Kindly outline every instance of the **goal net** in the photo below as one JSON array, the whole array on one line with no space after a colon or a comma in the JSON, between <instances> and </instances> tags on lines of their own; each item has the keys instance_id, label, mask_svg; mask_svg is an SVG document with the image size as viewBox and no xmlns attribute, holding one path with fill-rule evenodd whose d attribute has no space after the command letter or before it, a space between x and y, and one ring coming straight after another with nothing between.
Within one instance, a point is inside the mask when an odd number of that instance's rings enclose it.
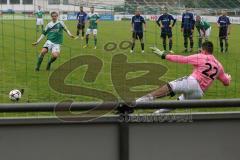
<instances>
[{"instance_id":1,"label":"goal net","mask_svg":"<svg viewBox=\"0 0 240 160\"><path fill-rule=\"evenodd\" d=\"M191 66L175 64L164 61L151 53L149 47L155 46L163 50L162 40L160 36L161 30L155 22L158 18L164 12L164 8L178 20L173 29L173 50L176 54L187 55L193 54L184 52L183 35L181 31L181 18L187 7L195 15L199 15L211 25L212 31L209 40L213 42L215 46L214 54L224 66L226 72L232 75L232 82L229 87L225 87L219 82L215 82L211 88L207 91L204 98L209 99L236 98L240 97L240 79L239 64L240 60L238 44L240 40L239 32L240 32L240 0L195 0L0 0L0 103L12 103L9 99L9 92L14 89L24 90L23 96L19 103L48 102L58 102L66 100L70 100L83 102L98 101L119 101L123 100L128 101L133 100L151 91L168 82L190 74L192 70ZM77 22L76 17L81 5L86 13L90 13L91 7L94 7L95 11L101 17L98 26L97 41L91 34L89 37L89 44L87 48L84 48L86 44L86 34L88 23L85 28L84 36L77 39L71 39L65 32L60 55L52 65L50 71L46 71L46 67L52 56L51 51L45 55L39 72L35 71L36 65L43 47L46 41L45 37L36 48L31 44L36 41L42 33L42 28L36 24L37 18L37 12L39 8L43 13L44 28L51 20L51 14L54 10L59 13L59 19L64 22L67 27L74 36L77 36ZM140 42L136 41L134 53L130 53L132 40L131 19L138 9L146 21L147 27L144 33L145 53L141 52ZM217 18L221 15L223 11L227 13L232 23L229 38L229 49L228 53L221 53L220 48L217 23ZM198 43L199 35L196 29L194 34L194 54L198 51Z\"/></svg>"}]
</instances>

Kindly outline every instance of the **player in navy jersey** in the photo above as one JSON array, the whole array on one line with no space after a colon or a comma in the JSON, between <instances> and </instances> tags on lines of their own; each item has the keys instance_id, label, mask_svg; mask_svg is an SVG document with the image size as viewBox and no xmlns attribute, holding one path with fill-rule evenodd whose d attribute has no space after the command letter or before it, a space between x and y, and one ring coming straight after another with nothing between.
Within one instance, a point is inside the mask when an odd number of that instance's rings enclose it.
<instances>
[{"instance_id":1,"label":"player in navy jersey","mask_svg":"<svg viewBox=\"0 0 240 160\"><path fill-rule=\"evenodd\" d=\"M144 37L143 33L146 29L146 23L144 17L143 18L140 14L140 12L141 11L137 10L135 16L132 17L132 22L131 20L132 28L132 47L130 52L133 53L133 51L135 46L135 42L138 38L139 39L141 43L142 53L144 53L144 46L143 35Z\"/></svg>"},{"instance_id":2,"label":"player in navy jersey","mask_svg":"<svg viewBox=\"0 0 240 160\"><path fill-rule=\"evenodd\" d=\"M228 52L228 45L229 47L228 40L228 36L230 33L230 27L231 23L229 17L227 17L227 13L224 11L223 10L222 16L219 17L217 22L219 27L219 36L220 42L221 52L223 52L224 50L224 42L225 40L225 52Z\"/></svg>"},{"instance_id":3,"label":"player in navy jersey","mask_svg":"<svg viewBox=\"0 0 240 160\"><path fill-rule=\"evenodd\" d=\"M190 48L192 53L194 44L193 38L193 34L195 25L195 21L193 13L190 13L190 11L187 7L185 14L184 12L182 16L182 20L181 31L183 32L184 38L184 42L185 52L189 51L188 50L188 39L190 39Z\"/></svg>"},{"instance_id":4,"label":"player in navy jersey","mask_svg":"<svg viewBox=\"0 0 240 160\"><path fill-rule=\"evenodd\" d=\"M87 18L87 16L86 11L85 13L82 6L80 6L80 12L77 13L77 22L78 20L77 29L77 35L76 39L80 38L79 37L80 31L82 32L82 40L84 37L84 32L85 34L84 28L85 30L85 25Z\"/></svg>"},{"instance_id":5,"label":"player in navy jersey","mask_svg":"<svg viewBox=\"0 0 240 160\"><path fill-rule=\"evenodd\" d=\"M172 15L168 14L168 9L166 8L164 8L164 14L160 16L156 22L157 24L161 29L161 37L163 40L163 45L165 52L166 50L166 40L168 36L169 42L169 51L172 52L173 52L172 49L173 44L172 37L172 29L176 23L176 20Z\"/></svg>"}]
</instances>

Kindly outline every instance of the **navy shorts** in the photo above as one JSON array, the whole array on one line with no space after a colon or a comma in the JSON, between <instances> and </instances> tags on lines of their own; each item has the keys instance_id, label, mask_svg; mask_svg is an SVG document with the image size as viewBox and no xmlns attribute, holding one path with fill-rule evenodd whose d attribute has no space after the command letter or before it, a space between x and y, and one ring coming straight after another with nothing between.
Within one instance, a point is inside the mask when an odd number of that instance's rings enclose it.
<instances>
[{"instance_id":1,"label":"navy shorts","mask_svg":"<svg viewBox=\"0 0 240 160\"><path fill-rule=\"evenodd\" d=\"M219 37L225 39L228 37L228 29L226 28L220 28L219 31Z\"/></svg>"},{"instance_id":2,"label":"navy shorts","mask_svg":"<svg viewBox=\"0 0 240 160\"><path fill-rule=\"evenodd\" d=\"M80 24L80 22L77 26L78 29L80 30L84 30L85 28L85 24Z\"/></svg>"},{"instance_id":3,"label":"navy shorts","mask_svg":"<svg viewBox=\"0 0 240 160\"><path fill-rule=\"evenodd\" d=\"M143 32L133 32L132 37L132 38L137 39L141 39L139 40L143 39Z\"/></svg>"},{"instance_id":4,"label":"navy shorts","mask_svg":"<svg viewBox=\"0 0 240 160\"><path fill-rule=\"evenodd\" d=\"M170 28L168 29L162 29L161 34L162 39L163 38L168 38L166 37L171 38L172 38L172 29Z\"/></svg>"},{"instance_id":5,"label":"navy shorts","mask_svg":"<svg viewBox=\"0 0 240 160\"><path fill-rule=\"evenodd\" d=\"M185 38L193 37L192 29L184 29L183 33Z\"/></svg>"}]
</instances>

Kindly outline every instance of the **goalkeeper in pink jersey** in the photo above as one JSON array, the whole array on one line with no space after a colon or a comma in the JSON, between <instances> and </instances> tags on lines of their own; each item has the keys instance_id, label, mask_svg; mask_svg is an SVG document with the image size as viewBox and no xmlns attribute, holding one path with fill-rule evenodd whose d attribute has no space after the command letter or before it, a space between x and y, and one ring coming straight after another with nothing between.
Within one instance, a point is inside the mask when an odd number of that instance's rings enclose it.
<instances>
[{"instance_id":1,"label":"goalkeeper in pink jersey","mask_svg":"<svg viewBox=\"0 0 240 160\"><path fill-rule=\"evenodd\" d=\"M155 91L143 97L136 100L136 103L141 102L152 101L158 98L162 98L168 96L174 96L177 94L182 94L177 100L182 100L201 99L206 91L212 84L216 79L220 80L224 86L229 86L231 81L231 76L223 71L224 69L220 62L214 57L213 53L214 47L212 42L207 41L202 44L202 50L199 54L195 54L190 56L186 56L166 54L165 52L161 51L155 47L151 48L153 51L155 53L168 61L183 64L190 64L194 67L192 74L188 76L178 79L167 84ZM162 109L155 112L156 114L165 113L172 110L166 109Z\"/></svg>"}]
</instances>

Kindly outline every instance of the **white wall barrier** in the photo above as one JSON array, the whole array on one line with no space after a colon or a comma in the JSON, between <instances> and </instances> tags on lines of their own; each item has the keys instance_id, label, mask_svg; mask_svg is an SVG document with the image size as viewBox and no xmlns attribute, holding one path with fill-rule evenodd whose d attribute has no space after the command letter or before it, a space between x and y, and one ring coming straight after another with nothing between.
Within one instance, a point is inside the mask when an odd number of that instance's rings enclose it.
<instances>
[{"instance_id":1,"label":"white wall barrier","mask_svg":"<svg viewBox=\"0 0 240 160\"><path fill-rule=\"evenodd\" d=\"M14 15L8 14L0 14L0 19L5 20L13 20L11 19L20 20L34 20L35 18L36 17L30 14L26 15L20 14L12 14ZM114 20L117 21L127 20L131 20L131 19L133 15L114 15ZM203 19L207 21L212 23L216 23L218 18L218 16L203 16ZM146 20L155 21L158 19L159 15L143 15L143 16ZM230 17L231 23L234 24L240 24L240 17ZM68 15L66 14L62 14L64 15L60 15L60 19L63 20L68 20ZM181 21L181 15L173 15L178 19L176 20ZM46 14L45 19L50 19L50 16Z\"/></svg>"},{"instance_id":2,"label":"white wall barrier","mask_svg":"<svg viewBox=\"0 0 240 160\"><path fill-rule=\"evenodd\" d=\"M0 15L0 19L3 20L34 20L37 18L32 14L24 14L26 15L20 14L15 14L17 15L11 14L7 14L5 15ZM63 14L59 16L59 19L64 21L67 20L68 20L68 16L65 14ZM45 15L44 18L45 20L49 20L51 19L50 15Z\"/></svg>"}]
</instances>

